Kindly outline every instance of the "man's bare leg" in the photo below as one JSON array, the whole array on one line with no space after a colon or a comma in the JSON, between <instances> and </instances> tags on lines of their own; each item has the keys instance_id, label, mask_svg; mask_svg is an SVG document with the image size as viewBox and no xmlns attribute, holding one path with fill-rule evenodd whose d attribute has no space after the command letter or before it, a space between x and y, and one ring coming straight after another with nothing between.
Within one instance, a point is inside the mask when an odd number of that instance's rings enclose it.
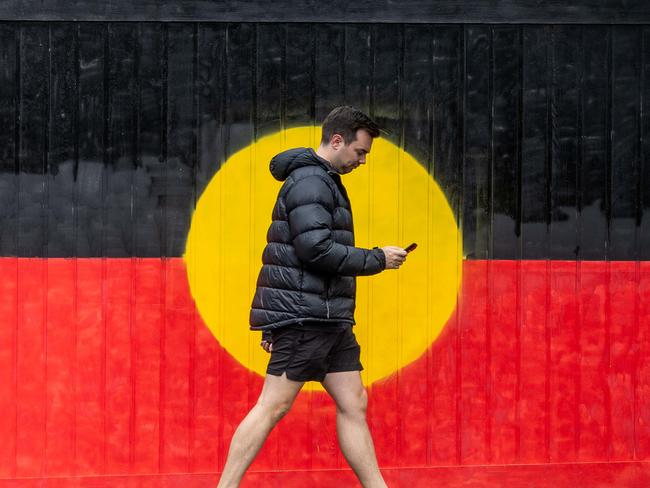
<instances>
[{"instance_id":1,"label":"man's bare leg","mask_svg":"<svg viewBox=\"0 0 650 488\"><path fill-rule=\"evenodd\" d=\"M249 412L239 425L232 438L227 459L217 488L237 487L248 468L261 448L264 442L275 425L289 410L294 400L304 383L289 380L284 372L282 376L266 375L262 391L255 406Z\"/></svg>"},{"instance_id":2,"label":"man's bare leg","mask_svg":"<svg viewBox=\"0 0 650 488\"><path fill-rule=\"evenodd\" d=\"M336 418L337 432L340 446L345 458L359 479L364 488L386 488L386 484L379 470L372 439L366 421L367 393L362 383L359 370L346 372L328 373L322 383L325 388L335 401L337 410Z\"/></svg>"}]
</instances>

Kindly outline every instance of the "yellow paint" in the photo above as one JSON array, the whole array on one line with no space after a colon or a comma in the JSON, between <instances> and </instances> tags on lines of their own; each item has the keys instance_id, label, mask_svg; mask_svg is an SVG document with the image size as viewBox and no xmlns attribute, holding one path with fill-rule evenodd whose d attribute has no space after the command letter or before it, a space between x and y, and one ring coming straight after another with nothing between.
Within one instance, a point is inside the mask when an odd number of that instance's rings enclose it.
<instances>
[{"instance_id":1,"label":"yellow paint","mask_svg":"<svg viewBox=\"0 0 650 488\"><path fill-rule=\"evenodd\" d=\"M438 335L454 309L461 279L462 259L462 241L452 211L442 191L423 166L407 153L384 138L376 138L366 163L342 178L352 201L356 245L360 247L395 245L405 247L413 241L419 245L399 270L387 270L377 275L357 278L357 300L355 333L361 346L364 384L369 385L388 376L421 356ZM249 331L249 312L274 203L282 183L272 178L268 168L270 159L285 149L301 146L318 147L321 127L299 127L289 129L263 138L232 155L214 176L199 199L192 220L184 257L191 291L202 318L221 345L242 365L264 376L269 356L259 345L261 333ZM320 383L306 384L305 389L322 390Z\"/></svg>"}]
</instances>

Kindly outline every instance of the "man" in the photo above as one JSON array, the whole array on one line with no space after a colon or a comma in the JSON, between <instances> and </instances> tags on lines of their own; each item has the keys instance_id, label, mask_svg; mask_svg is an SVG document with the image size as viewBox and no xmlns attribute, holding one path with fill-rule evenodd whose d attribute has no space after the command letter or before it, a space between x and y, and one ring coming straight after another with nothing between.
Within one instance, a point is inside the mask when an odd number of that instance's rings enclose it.
<instances>
[{"instance_id":1,"label":"man","mask_svg":"<svg viewBox=\"0 0 650 488\"><path fill-rule=\"evenodd\" d=\"M386 487L379 469L366 420L367 394L360 377L359 345L353 333L356 283L356 276L377 274L385 269L397 269L406 260L406 250L396 246L368 249L355 247L350 201L340 177L365 163L374 138L379 135L379 128L367 115L349 105L333 109L323 122L321 144L316 151L310 148L295 148L280 153L270 160L270 171L276 179L283 182L273 211L250 317L250 329L263 331L262 347L271 355L263 388L257 403L240 424L233 436L219 487L236 487L272 429L289 409L306 380L320 381L336 403L336 419L338 439L343 454L364 487Z\"/></svg>"}]
</instances>

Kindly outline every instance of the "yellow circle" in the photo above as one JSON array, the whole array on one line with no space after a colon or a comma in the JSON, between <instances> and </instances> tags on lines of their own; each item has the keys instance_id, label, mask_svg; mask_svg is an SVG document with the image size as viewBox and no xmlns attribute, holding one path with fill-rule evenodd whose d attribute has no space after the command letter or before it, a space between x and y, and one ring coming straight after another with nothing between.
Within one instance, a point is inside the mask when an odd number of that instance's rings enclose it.
<instances>
[{"instance_id":1,"label":"yellow circle","mask_svg":"<svg viewBox=\"0 0 650 488\"><path fill-rule=\"evenodd\" d=\"M461 235L444 194L428 172L410 155L386 139L376 138L366 163L342 179L351 199L355 229L355 246L363 247L394 245L405 247L412 242L419 244L399 270L387 270L377 275L357 277L357 295L354 332L361 346L362 378L366 386L388 376L421 356L438 335L456 306L456 296L461 283L462 257ZM190 288L200 315L217 340L240 364L264 376L269 356L260 346L261 333L249 331L249 314L274 203L281 185L269 172L269 161L274 155L288 148L303 146L316 148L320 140L321 127L296 127L264 137L232 155L214 176L199 199L192 219L184 256ZM323 390L319 382L308 382L305 389Z\"/></svg>"}]
</instances>

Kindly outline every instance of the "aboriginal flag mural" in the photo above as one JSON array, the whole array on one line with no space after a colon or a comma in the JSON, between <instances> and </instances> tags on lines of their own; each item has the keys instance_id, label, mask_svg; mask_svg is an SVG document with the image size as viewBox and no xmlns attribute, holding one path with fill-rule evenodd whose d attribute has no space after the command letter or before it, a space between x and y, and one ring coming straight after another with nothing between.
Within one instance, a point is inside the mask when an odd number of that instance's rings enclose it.
<instances>
[{"instance_id":1,"label":"aboriginal flag mural","mask_svg":"<svg viewBox=\"0 0 650 488\"><path fill-rule=\"evenodd\" d=\"M650 28L642 26L433 24L13 22L0 24L0 452L0 478L17 486L214 486L235 428L258 397L268 356L259 346L260 334L248 331L248 315L278 184L267 171L270 158L287 147L318 146L322 118L337 104L353 104L371 115L385 131L374 143L367 164L343 180L351 197L358 246L419 244L401 269L359 279L355 332L362 346L363 380L369 391L368 416L380 465L390 486L585 486L644 486L650 482L650 160ZM245 479L244 486L357 486L337 446L334 405L318 384L307 383L290 412L273 431Z\"/></svg>"}]
</instances>

